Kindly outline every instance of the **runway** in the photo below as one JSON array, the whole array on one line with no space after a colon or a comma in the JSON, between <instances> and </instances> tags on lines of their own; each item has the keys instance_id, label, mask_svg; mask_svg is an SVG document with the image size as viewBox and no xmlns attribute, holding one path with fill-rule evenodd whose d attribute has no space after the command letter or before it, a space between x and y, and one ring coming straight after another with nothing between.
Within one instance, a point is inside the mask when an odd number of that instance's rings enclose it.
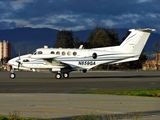
<instances>
[{"instance_id":1,"label":"runway","mask_svg":"<svg viewBox=\"0 0 160 120\"><path fill-rule=\"evenodd\" d=\"M16 72L16 78L14 79L10 79L9 76L10 72L0 72L0 93L72 93L84 91L91 91L112 90L129 90L156 89L160 89L160 71L90 71L92 72L85 73L79 72L75 72L71 73L69 78L67 79L55 79L54 74L47 72L39 72L41 73L33 72Z\"/></svg>"},{"instance_id":2,"label":"runway","mask_svg":"<svg viewBox=\"0 0 160 120\"><path fill-rule=\"evenodd\" d=\"M32 117L50 119L63 119L70 120L73 116L90 115L97 115L103 117L105 120L107 115L123 116L123 119L134 119L127 116L129 114L133 115L135 111L137 114L141 113L140 120L159 120L160 114L160 98L143 97L125 96L105 95L77 94L74 93L85 91L91 91L114 90L131 90L156 89L160 89L160 71L91 71L87 73L76 72L70 73L70 78L66 79L62 79L58 80L54 78L54 74L46 72L35 73L33 72L16 72L16 79L9 79L9 72L0 72L0 115L7 115L11 112L17 111L21 117Z\"/></svg>"}]
</instances>

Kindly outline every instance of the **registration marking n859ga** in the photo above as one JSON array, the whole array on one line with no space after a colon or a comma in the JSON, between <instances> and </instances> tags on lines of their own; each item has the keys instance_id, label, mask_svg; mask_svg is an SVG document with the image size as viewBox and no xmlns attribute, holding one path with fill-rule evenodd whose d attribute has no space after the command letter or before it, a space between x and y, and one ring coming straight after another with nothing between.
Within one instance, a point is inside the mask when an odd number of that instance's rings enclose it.
<instances>
[{"instance_id":1,"label":"registration marking n859ga","mask_svg":"<svg viewBox=\"0 0 160 120\"><path fill-rule=\"evenodd\" d=\"M96 62L94 61L80 61L79 60L78 65L96 65Z\"/></svg>"}]
</instances>

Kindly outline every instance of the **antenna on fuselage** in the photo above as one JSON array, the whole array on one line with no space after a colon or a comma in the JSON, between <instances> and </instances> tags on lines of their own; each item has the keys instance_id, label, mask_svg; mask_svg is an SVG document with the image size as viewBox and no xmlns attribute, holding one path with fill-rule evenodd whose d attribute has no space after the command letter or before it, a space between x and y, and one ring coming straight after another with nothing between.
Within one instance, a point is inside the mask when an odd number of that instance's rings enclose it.
<instances>
[{"instance_id":1,"label":"antenna on fuselage","mask_svg":"<svg viewBox=\"0 0 160 120\"><path fill-rule=\"evenodd\" d=\"M79 49L83 49L84 48L82 44L81 46L80 44Z\"/></svg>"},{"instance_id":2,"label":"antenna on fuselage","mask_svg":"<svg viewBox=\"0 0 160 120\"><path fill-rule=\"evenodd\" d=\"M44 45L44 48L48 48L48 46Z\"/></svg>"}]
</instances>

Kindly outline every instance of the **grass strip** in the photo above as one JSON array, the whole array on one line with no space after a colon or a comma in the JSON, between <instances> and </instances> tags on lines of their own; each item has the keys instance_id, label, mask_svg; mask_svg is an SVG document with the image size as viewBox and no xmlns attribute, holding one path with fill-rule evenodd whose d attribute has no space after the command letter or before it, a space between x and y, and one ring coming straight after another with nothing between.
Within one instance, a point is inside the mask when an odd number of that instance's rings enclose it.
<instances>
[{"instance_id":1,"label":"grass strip","mask_svg":"<svg viewBox=\"0 0 160 120\"><path fill-rule=\"evenodd\" d=\"M150 90L115 90L101 91L92 91L80 92L77 93L81 94L99 94L114 95L121 95L136 96L140 96L155 97L160 97L160 90L158 89L154 89Z\"/></svg>"}]
</instances>

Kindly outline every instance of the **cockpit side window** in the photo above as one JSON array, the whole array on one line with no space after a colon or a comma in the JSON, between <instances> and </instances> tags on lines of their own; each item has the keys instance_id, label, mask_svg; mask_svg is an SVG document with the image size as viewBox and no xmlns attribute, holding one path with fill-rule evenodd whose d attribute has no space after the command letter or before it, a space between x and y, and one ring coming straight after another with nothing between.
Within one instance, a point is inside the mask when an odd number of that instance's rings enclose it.
<instances>
[{"instance_id":1,"label":"cockpit side window","mask_svg":"<svg viewBox=\"0 0 160 120\"><path fill-rule=\"evenodd\" d=\"M36 55L38 53L34 52L33 51L33 55Z\"/></svg>"},{"instance_id":2,"label":"cockpit side window","mask_svg":"<svg viewBox=\"0 0 160 120\"><path fill-rule=\"evenodd\" d=\"M42 51L38 51L38 54L42 54Z\"/></svg>"}]
</instances>

